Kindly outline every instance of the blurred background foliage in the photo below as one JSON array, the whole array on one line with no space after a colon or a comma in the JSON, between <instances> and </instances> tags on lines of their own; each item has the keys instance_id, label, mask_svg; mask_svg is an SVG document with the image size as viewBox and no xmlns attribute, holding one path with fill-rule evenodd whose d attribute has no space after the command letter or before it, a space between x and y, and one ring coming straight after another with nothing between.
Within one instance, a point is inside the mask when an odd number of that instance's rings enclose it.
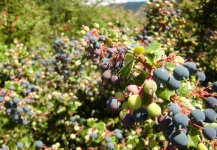
<instances>
[{"instance_id":1,"label":"blurred background foliage","mask_svg":"<svg viewBox=\"0 0 217 150\"><path fill-rule=\"evenodd\" d=\"M167 52L173 52L178 51L180 55L184 56L187 60L197 61L198 65L200 66L200 70L204 70L206 74L208 79L204 84L206 84L210 81L215 81L217 78L215 74L217 70L217 14L216 16L217 8L217 1L213 0L178 0L172 5L167 3L167 1L159 0L150 0L145 6L145 27L147 35L151 37L161 43L167 48Z\"/></svg>"},{"instance_id":2,"label":"blurred background foliage","mask_svg":"<svg viewBox=\"0 0 217 150\"><path fill-rule=\"evenodd\" d=\"M191 38L192 42L188 45L190 52L186 52L186 55L196 61L200 63L200 66L203 66L203 70L205 70L207 76L210 81L213 81L217 79L216 74L215 74L217 70L217 13L216 15L217 9L217 1L215 0L193 0L195 1L187 0L183 0L178 3L177 7L181 9L183 13L183 17L186 18L186 26L184 29L185 33L191 30L195 32L191 33Z\"/></svg>"},{"instance_id":3,"label":"blurred background foliage","mask_svg":"<svg viewBox=\"0 0 217 150\"><path fill-rule=\"evenodd\" d=\"M127 27L132 28L135 26L139 25L139 20L134 16L132 12L123 10L125 9L118 7L102 6L98 4L90 5L85 5L84 0L79 1L75 0L34 0L5 0L0 2L0 13L1 11L0 20L0 43L7 45L9 48L15 38L19 40L23 43L28 46L33 46L40 43L45 44L49 43L50 44L53 42L54 38L58 36L63 32L70 37L78 35L78 31L80 30L82 25L86 25L92 28L94 23L98 23L102 27L106 27L108 22L113 22L114 25L120 27Z\"/></svg>"}]
</instances>

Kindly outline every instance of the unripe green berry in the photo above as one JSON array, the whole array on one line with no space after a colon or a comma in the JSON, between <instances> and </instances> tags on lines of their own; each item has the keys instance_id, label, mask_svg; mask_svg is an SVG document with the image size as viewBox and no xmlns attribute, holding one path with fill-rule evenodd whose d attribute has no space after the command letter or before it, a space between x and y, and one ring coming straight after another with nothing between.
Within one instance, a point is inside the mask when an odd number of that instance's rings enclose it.
<instances>
[{"instance_id":1,"label":"unripe green berry","mask_svg":"<svg viewBox=\"0 0 217 150\"><path fill-rule=\"evenodd\" d=\"M202 142L197 145L197 150L208 150L207 146L203 143Z\"/></svg>"},{"instance_id":2,"label":"unripe green berry","mask_svg":"<svg viewBox=\"0 0 217 150\"><path fill-rule=\"evenodd\" d=\"M157 117L157 116L161 115L161 109L159 105L153 102L153 103L150 104L147 108L148 114L153 117Z\"/></svg>"},{"instance_id":3,"label":"unripe green berry","mask_svg":"<svg viewBox=\"0 0 217 150\"><path fill-rule=\"evenodd\" d=\"M74 130L77 131L81 130L80 129L80 127L78 126L74 126Z\"/></svg>"},{"instance_id":4,"label":"unripe green berry","mask_svg":"<svg viewBox=\"0 0 217 150\"><path fill-rule=\"evenodd\" d=\"M98 29L100 27L98 23L94 23L94 27Z\"/></svg>"},{"instance_id":5,"label":"unripe green berry","mask_svg":"<svg viewBox=\"0 0 217 150\"><path fill-rule=\"evenodd\" d=\"M82 30L79 32L83 35L85 35L86 31Z\"/></svg>"},{"instance_id":6,"label":"unripe green berry","mask_svg":"<svg viewBox=\"0 0 217 150\"><path fill-rule=\"evenodd\" d=\"M137 109L141 106L142 102L141 97L139 95L135 94L136 95L131 95L128 99L128 103L129 107L133 110Z\"/></svg>"},{"instance_id":7,"label":"unripe green berry","mask_svg":"<svg viewBox=\"0 0 217 150\"><path fill-rule=\"evenodd\" d=\"M76 134L70 134L70 139L74 140L76 138Z\"/></svg>"},{"instance_id":8,"label":"unripe green berry","mask_svg":"<svg viewBox=\"0 0 217 150\"><path fill-rule=\"evenodd\" d=\"M76 149L74 150L82 150L82 148L80 147L76 147Z\"/></svg>"},{"instance_id":9,"label":"unripe green berry","mask_svg":"<svg viewBox=\"0 0 217 150\"><path fill-rule=\"evenodd\" d=\"M89 27L88 26L84 26L83 28L85 31L89 31Z\"/></svg>"},{"instance_id":10,"label":"unripe green berry","mask_svg":"<svg viewBox=\"0 0 217 150\"><path fill-rule=\"evenodd\" d=\"M144 91L148 94L154 94L152 93L156 92L157 88L157 85L155 81L153 80L148 80L144 85Z\"/></svg>"},{"instance_id":11,"label":"unripe green berry","mask_svg":"<svg viewBox=\"0 0 217 150\"><path fill-rule=\"evenodd\" d=\"M124 94L122 92L118 92L115 94L115 98L119 100L120 101L124 100Z\"/></svg>"}]
</instances>

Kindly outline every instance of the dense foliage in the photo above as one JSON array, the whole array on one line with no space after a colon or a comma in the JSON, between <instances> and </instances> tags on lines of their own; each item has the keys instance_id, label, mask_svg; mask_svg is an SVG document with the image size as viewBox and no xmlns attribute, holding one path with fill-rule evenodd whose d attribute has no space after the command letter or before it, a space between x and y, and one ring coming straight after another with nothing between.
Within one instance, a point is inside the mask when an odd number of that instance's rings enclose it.
<instances>
[{"instance_id":1,"label":"dense foliage","mask_svg":"<svg viewBox=\"0 0 217 150\"><path fill-rule=\"evenodd\" d=\"M101 7L98 5L89 6L83 4L83 1L74 1L74 2L62 0L55 1L27 0L15 0L11 1L0 1L0 13L1 11L0 20L0 41L4 46L4 44L10 47L14 39L17 39L24 43L28 46L33 46L37 44L52 44L52 40L63 32L69 36L76 36L82 25L89 25L91 28L95 22L96 22L102 26L106 27L108 22L113 22L114 25L121 27L126 26L131 28L134 26L138 25L138 20L133 16L131 12L127 12L122 9L118 7Z\"/></svg>"},{"instance_id":2,"label":"dense foliage","mask_svg":"<svg viewBox=\"0 0 217 150\"><path fill-rule=\"evenodd\" d=\"M145 26L147 36L149 36L163 44L167 48L167 52L179 51L186 59L191 60L197 61L198 65L203 68L207 75L210 81L214 81L217 79L215 74L217 66L216 67L217 54L216 56L217 24L217 14L216 16L217 9L217 5L215 0L197 0L193 1L189 0L181 0L176 3L171 4L166 1L159 0L157 1L153 1L147 2L147 9L145 10L147 19L147 23ZM207 83L208 79L204 82Z\"/></svg>"}]
</instances>

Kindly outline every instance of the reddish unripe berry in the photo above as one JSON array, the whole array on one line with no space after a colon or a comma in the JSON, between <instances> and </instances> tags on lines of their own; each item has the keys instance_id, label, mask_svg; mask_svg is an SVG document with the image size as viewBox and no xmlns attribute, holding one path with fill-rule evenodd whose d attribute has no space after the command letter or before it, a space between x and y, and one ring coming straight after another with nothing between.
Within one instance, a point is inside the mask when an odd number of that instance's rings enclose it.
<instances>
[{"instance_id":1,"label":"reddish unripe berry","mask_svg":"<svg viewBox=\"0 0 217 150\"><path fill-rule=\"evenodd\" d=\"M139 90L137 85L129 85L127 88L127 92L130 93L135 94L139 94Z\"/></svg>"}]
</instances>

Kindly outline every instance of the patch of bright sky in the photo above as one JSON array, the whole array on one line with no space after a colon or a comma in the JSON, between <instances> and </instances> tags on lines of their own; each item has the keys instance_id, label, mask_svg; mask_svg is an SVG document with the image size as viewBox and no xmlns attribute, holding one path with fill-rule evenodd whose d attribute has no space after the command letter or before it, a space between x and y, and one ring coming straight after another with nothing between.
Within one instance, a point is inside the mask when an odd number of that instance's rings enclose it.
<instances>
[{"instance_id":1,"label":"patch of bright sky","mask_svg":"<svg viewBox=\"0 0 217 150\"><path fill-rule=\"evenodd\" d=\"M106 5L114 3L121 3L134 2L143 2L148 0L102 0L101 3L102 5ZM86 3L88 4L92 4L98 1L101 1L99 0L90 0Z\"/></svg>"},{"instance_id":2,"label":"patch of bright sky","mask_svg":"<svg viewBox=\"0 0 217 150\"><path fill-rule=\"evenodd\" d=\"M128 2L144 2L148 0L146 0L128 0Z\"/></svg>"}]
</instances>

